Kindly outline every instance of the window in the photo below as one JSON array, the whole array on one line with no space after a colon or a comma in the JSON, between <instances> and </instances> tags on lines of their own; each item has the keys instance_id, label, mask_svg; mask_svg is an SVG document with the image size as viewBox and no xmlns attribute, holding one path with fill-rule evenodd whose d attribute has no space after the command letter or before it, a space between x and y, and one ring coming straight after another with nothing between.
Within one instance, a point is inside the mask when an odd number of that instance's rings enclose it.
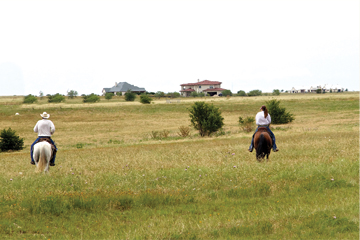
<instances>
[{"instance_id":1,"label":"window","mask_svg":"<svg viewBox=\"0 0 360 240\"><path fill-rule=\"evenodd\" d=\"M201 88L201 85L198 87Z\"/></svg>"},{"instance_id":2,"label":"window","mask_svg":"<svg viewBox=\"0 0 360 240\"><path fill-rule=\"evenodd\" d=\"M213 89L213 86L210 86L210 89Z\"/></svg>"}]
</instances>

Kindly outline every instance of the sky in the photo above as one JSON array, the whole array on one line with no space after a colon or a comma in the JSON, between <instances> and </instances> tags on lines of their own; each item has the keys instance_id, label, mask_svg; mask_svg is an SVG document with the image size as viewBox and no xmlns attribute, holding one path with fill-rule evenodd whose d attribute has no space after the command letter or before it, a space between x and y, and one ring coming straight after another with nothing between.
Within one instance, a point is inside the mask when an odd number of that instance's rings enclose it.
<instances>
[{"instance_id":1,"label":"sky","mask_svg":"<svg viewBox=\"0 0 360 240\"><path fill-rule=\"evenodd\" d=\"M117 82L125 82L145 89L150 92L162 91L166 93L180 91L180 84L206 80L223 82L221 87L230 90L235 93L240 90L248 92L256 89L270 93L274 89L289 90L293 87L303 86L307 87L328 84L333 85L337 84L351 91L359 91L359 31L359 0L181 0L111 0L56 1L52 0L36 1L0 0L0 96L37 94L41 91L44 95L59 93L64 95L70 90L76 90L80 94L101 94L103 88L110 88Z\"/></svg>"}]
</instances>

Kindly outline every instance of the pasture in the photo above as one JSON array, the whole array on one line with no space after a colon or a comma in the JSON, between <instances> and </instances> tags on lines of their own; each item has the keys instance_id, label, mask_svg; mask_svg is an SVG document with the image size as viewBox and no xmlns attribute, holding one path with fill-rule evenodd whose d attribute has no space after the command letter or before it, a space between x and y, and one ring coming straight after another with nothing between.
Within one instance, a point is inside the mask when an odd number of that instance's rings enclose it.
<instances>
[{"instance_id":1,"label":"pasture","mask_svg":"<svg viewBox=\"0 0 360 240\"><path fill-rule=\"evenodd\" d=\"M109 101L104 99L94 104L83 104L80 97L59 104L50 104L44 99L35 104L23 105L21 97L0 97L0 130L11 127L24 140L25 149L15 152L0 152L1 167L0 172L0 239L359 239L359 93L347 93L217 98L195 98L183 99L178 103L167 104L164 99L155 99L154 104L142 105L137 101L128 103L118 96ZM247 152L253 134L241 131L238 125L238 117L255 116L262 104L273 98L282 100L280 105L295 115L295 120L289 124L271 126L276 138L279 152L271 153L269 162L257 163L254 153ZM32 130L43 111L48 112L57 129L53 137L58 149L55 167L51 167L48 175L35 173L35 167L30 164L29 146L38 137ZM188 109L195 101L206 101L220 108L225 124L223 131L211 137L200 137L194 129L189 137L178 136L179 126L190 126ZM153 133L167 131L169 136L162 138L153 138Z\"/></svg>"}]
</instances>

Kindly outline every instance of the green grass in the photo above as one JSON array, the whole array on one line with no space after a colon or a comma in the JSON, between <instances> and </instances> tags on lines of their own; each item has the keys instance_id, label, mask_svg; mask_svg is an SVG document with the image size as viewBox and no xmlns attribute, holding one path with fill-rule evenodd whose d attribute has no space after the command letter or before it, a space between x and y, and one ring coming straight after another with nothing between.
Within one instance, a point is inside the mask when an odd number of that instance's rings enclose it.
<instances>
[{"instance_id":1,"label":"green grass","mask_svg":"<svg viewBox=\"0 0 360 240\"><path fill-rule=\"evenodd\" d=\"M0 238L5 239L235 239L359 239L359 101L356 95L325 95L320 97L316 95L301 98L290 95L280 98L287 110L295 114L295 121L289 125L272 125L280 149L279 153L271 153L269 162L257 163L255 155L246 151L252 134L240 131L237 120L239 116L255 115L260 104L273 97L220 99L212 103L221 108L225 121L225 135L201 138L193 131L191 137L182 138L177 136L177 128L189 120L187 108L192 104L185 101L175 105L156 103L152 105L139 105L99 106L71 108L60 107L46 108L58 129L53 138L58 144L56 167L51 167L49 175L35 173L29 159L28 147L36 137L31 132L39 116L39 110L16 105L0 105L0 121L4 128L9 126L26 139L26 149L18 152L0 153L3 165L0 171ZM170 137L154 140L148 135L153 131L170 130ZM13 111L20 112L20 120L13 115Z\"/></svg>"}]
</instances>

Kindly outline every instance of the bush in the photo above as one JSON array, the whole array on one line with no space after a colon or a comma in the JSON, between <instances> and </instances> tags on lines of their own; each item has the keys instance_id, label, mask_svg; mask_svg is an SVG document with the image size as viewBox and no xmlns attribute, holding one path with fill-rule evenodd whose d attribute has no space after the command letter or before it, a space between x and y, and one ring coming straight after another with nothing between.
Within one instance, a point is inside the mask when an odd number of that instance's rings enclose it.
<instances>
[{"instance_id":1,"label":"bush","mask_svg":"<svg viewBox=\"0 0 360 240\"><path fill-rule=\"evenodd\" d=\"M29 104L33 103L37 101L37 98L33 95L30 94L26 96L25 97L23 101L23 103Z\"/></svg>"},{"instance_id":2,"label":"bush","mask_svg":"<svg viewBox=\"0 0 360 240\"><path fill-rule=\"evenodd\" d=\"M232 92L229 90L223 90L222 93L223 96L232 96Z\"/></svg>"},{"instance_id":3,"label":"bush","mask_svg":"<svg viewBox=\"0 0 360 240\"><path fill-rule=\"evenodd\" d=\"M198 97L204 97L205 95L205 93L204 92L200 92L199 94L198 92Z\"/></svg>"},{"instance_id":4,"label":"bush","mask_svg":"<svg viewBox=\"0 0 360 240\"><path fill-rule=\"evenodd\" d=\"M56 95L49 95L48 98L48 102L51 103L59 103L65 101L65 97L62 95L58 93L54 94Z\"/></svg>"},{"instance_id":5,"label":"bush","mask_svg":"<svg viewBox=\"0 0 360 240\"><path fill-rule=\"evenodd\" d=\"M109 100L112 99L113 95L114 97L114 93L109 93L111 92L105 94L105 99Z\"/></svg>"},{"instance_id":6,"label":"bush","mask_svg":"<svg viewBox=\"0 0 360 240\"><path fill-rule=\"evenodd\" d=\"M280 95L280 90L278 89L274 89L272 95Z\"/></svg>"},{"instance_id":7,"label":"bush","mask_svg":"<svg viewBox=\"0 0 360 240\"><path fill-rule=\"evenodd\" d=\"M0 137L1 137L0 142L0 149L1 151L18 150L22 150L24 147L24 140L18 136L16 134L15 130L13 130L10 128L7 130L5 129L1 132Z\"/></svg>"},{"instance_id":8,"label":"bush","mask_svg":"<svg viewBox=\"0 0 360 240\"><path fill-rule=\"evenodd\" d=\"M165 97L165 93L160 91L157 92L153 95L158 98Z\"/></svg>"},{"instance_id":9,"label":"bush","mask_svg":"<svg viewBox=\"0 0 360 240\"><path fill-rule=\"evenodd\" d=\"M246 95L251 96L261 96L262 95L262 91L260 90L253 90L251 91Z\"/></svg>"},{"instance_id":10,"label":"bush","mask_svg":"<svg viewBox=\"0 0 360 240\"><path fill-rule=\"evenodd\" d=\"M93 93L89 94L91 95L84 95L83 98L83 102L86 103L93 103L98 102L100 101L100 97Z\"/></svg>"},{"instance_id":11,"label":"bush","mask_svg":"<svg viewBox=\"0 0 360 240\"><path fill-rule=\"evenodd\" d=\"M131 90L128 90L125 94L125 100L128 101L134 101L136 97L136 94L131 92Z\"/></svg>"},{"instance_id":12,"label":"bush","mask_svg":"<svg viewBox=\"0 0 360 240\"><path fill-rule=\"evenodd\" d=\"M291 122L295 119L291 113L288 112L287 113L285 108L282 108L278 105L280 105L280 100L275 100L275 99L266 102L268 111L271 117L272 123L277 124L283 124Z\"/></svg>"},{"instance_id":13,"label":"bush","mask_svg":"<svg viewBox=\"0 0 360 240\"><path fill-rule=\"evenodd\" d=\"M321 92L321 89L317 89L316 92L318 94L322 93Z\"/></svg>"},{"instance_id":14,"label":"bush","mask_svg":"<svg viewBox=\"0 0 360 240\"><path fill-rule=\"evenodd\" d=\"M181 126L178 128L180 132L178 134L179 136L184 137L190 136L190 128L187 126Z\"/></svg>"},{"instance_id":15,"label":"bush","mask_svg":"<svg viewBox=\"0 0 360 240\"><path fill-rule=\"evenodd\" d=\"M180 97L180 93L178 92L169 92L167 95L167 96L172 98L176 98Z\"/></svg>"},{"instance_id":16,"label":"bush","mask_svg":"<svg viewBox=\"0 0 360 240\"><path fill-rule=\"evenodd\" d=\"M241 117L239 117L239 121L240 129L241 127L243 131L248 132L252 132L253 130L255 119L254 117L247 117L244 119Z\"/></svg>"},{"instance_id":17,"label":"bush","mask_svg":"<svg viewBox=\"0 0 360 240\"><path fill-rule=\"evenodd\" d=\"M190 95L192 97L198 97L198 93L195 91L193 92L191 92Z\"/></svg>"},{"instance_id":18,"label":"bush","mask_svg":"<svg viewBox=\"0 0 360 240\"><path fill-rule=\"evenodd\" d=\"M212 104L210 105L204 102L195 102L191 107L189 110L190 112L190 117L191 123L194 127L196 129L199 131L200 136L208 136L222 128L224 124L223 122L224 118L221 115L219 108L214 107Z\"/></svg>"},{"instance_id":19,"label":"bush","mask_svg":"<svg viewBox=\"0 0 360 240\"><path fill-rule=\"evenodd\" d=\"M244 92L246 91L241 90L237 92L237 95L240 96L246 96L248 95Z\"/></svg>"},{"instance_id":20,"label":"bush","mask_svg":"<svg viewBox=\"0 0 360 240\"><path fill-rule=\"evenodd\" d=\"M152 98L151 98L147 95L146 94L142 94L141 96L140 94L140 102L143 104L150 104L152 100Z\"/></svg>"}]
</instances>

